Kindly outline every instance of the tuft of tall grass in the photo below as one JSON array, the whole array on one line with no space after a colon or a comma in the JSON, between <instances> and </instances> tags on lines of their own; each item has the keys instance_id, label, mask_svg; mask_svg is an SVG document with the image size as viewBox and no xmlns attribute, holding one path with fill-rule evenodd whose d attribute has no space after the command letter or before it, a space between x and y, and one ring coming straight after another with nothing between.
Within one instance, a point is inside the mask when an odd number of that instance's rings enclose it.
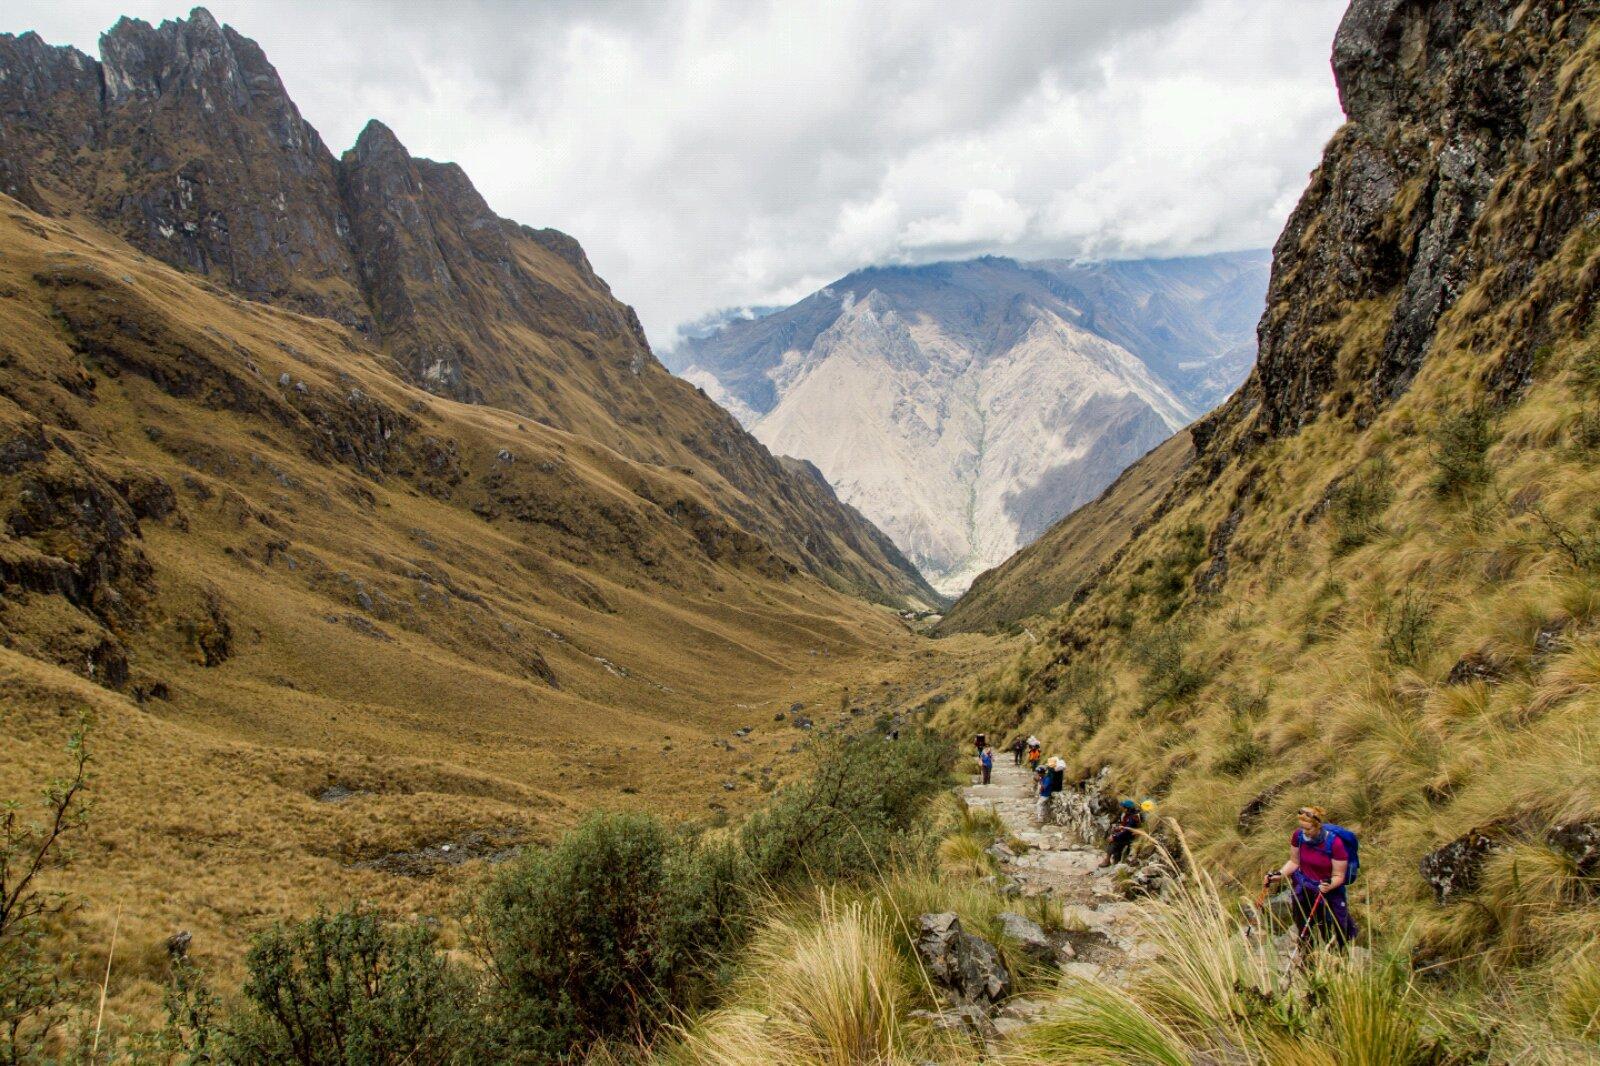
<instances>
[{"instance_id":1,"label":"tuft of tall grass","mask_svg":"<svg viewBox=\"0 0 1600 1066\"><path fill-rule=\"evenodd\" d=\"M743 1066L758 1062L800 1064L804 1066L857 1066L861 1064L897 1064L908 1061L909 1010L914 980L901 954L894 949L892 924L880 905L839 900L823 893L814 917L775 916L757 936L745 955L745 969L728 1006L679 1031L680 1043L665 1055L665 1061L702 1066Z\"/></svg>"},{"instance_id":2,"label":"tuft of tall grass","mask_svg":"<svg viewBox=\"0 0 1600 1066\"><path fill-rule=\"evenodd\" d=\"M993 874L996 866L994 859L986 852L993 838L966 833L958 833L949 836L938 842L937 853L940 871L947 877L975 879Z\"/></svg>"},{"instance_id":3,"label":"tuft of tall grass","mask_svg":"<svg viewBox=\"0 0 1600 1066\"><path fill-rule=\"evenodd\" d=\"M1363 965L1346 965L1335 968L1326 983L1322 1008L1323 1036L1336 1061L1344 1066L1416 1066L1429 1061L1431 1047L1419 1023L1420 1014L1407 972L1394 961Z\"/></svg>"},{"instance_id":4,"label":"tuft of tall grass","mask_svg":"<svg viewBox=\"0 0 1600 1066\"><path fill-rule=\"evenodd\" d=\"M1057 1006L1025 1031L999 1061L1007 1066L1030 1066L1037 1063L1081 1063L1096 1066L1188 1066L1196 1060L1184 1038L1138 1002L1118 990L1096 982L1075 982L1069 986Z\"/></svg>"},{"instance_id":5,"label":"tuft of tall grass","mask_svg":"<svg viewBox=\"0 0 1600 1066\"><path fill-rule=\"evenodd\" d=\"M1565 1032L1579 1039L1600 1042L1600 942L1591 942L1585 949L1576 955L1564 969L1555 989L1554 1016L1558 1024Z\"/></svg>"}]
</instances>

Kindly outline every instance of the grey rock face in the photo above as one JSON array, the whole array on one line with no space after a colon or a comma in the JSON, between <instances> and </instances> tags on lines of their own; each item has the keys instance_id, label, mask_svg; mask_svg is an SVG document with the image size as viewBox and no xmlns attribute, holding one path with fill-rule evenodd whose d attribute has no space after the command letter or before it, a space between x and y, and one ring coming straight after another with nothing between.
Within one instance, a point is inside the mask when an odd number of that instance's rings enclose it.
<instances>
[{"instance_id":1,"label":"grey rock face","mask_svg":"<svg viewBox=\"0 0 1600 1066\"><path fill-rule=\"evenodd\" d=\"M1002 1001L1011 991L1011 978L995 947L987 941L964 931L957 915L948 912L920 915L916 948L934 982L946 990L954 1001L987 1005Z\"/></svg>"},{"instance_id":2,"label":"grey rock face","mask_svg":"<svg viewBox=\"0 0 1600 1066\"><path fill-rule=\"evenodd\" d=\"M1462 836L1423 856L1419 864L1421 874L1433 889L1437 903L1443 905L1475 890L1484 861L1498 847L1495 839L1481 830L1473 829Z\"/></svg>"},{"instance_id":3,"label":"grey rock face","mask_svg":"<svg viewBox=\"0 0 1600 1066\"><path fill-rule=\"evenodd\" d=\"M1558 6L1486 0L1417 3L1410 0L1354 0L1334 42L1333 66L1348 125L1329 142L1320 167L1277 244L1267 314L1260 324L1258 370L1250 396L1261 403L1262 427L1271 436L1292 432L1325 409L1354 410L1362 419L1406 389L1423 362L1438 322L1471 283L1490 267L1503 279L1501 297L1529 284L1534 268L1562 244L1591 198L1562 164L1567 154L1540 144L1571 144L1551 104L1563 58L1587 30L1587 18L1558 18ZM1389 298L1381 356L1359 369L1359 389L1338 380L1339 330L1329 328L1358 302ZM1491 233L1477 226L1498 182L1514 171L1520 187L1541 190L1541 201L1561 206ZM1530 320L1526 333L1515 336L1494 376L1500 390L1519 389L1545 326Z\"/></svg>"}]
</instances>

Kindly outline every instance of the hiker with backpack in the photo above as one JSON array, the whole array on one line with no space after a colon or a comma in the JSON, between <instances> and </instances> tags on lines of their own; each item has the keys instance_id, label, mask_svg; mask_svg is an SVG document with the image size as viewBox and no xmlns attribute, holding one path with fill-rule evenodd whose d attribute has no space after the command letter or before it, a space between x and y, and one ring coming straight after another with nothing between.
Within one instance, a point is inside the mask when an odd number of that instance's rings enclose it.
<instances>
[{"instance_id":1,"label":"hiker with backpack","mask_svg":"<svg viewBox=\"0 0 1600 1066\"><path fill-rule=\"evenodd\" d=\"M1143 814L1139 804L1131 799L1126 798L1120 801L1118 819L1108 835L1106 851L1099 865L1103 868L1121 863L1144 823Z\"/></svg>"},{"instance_id":2,"label":"hiker with backpack","mask_svg":"<svg viewBox=\"0 0 1600 1066\"><path fill-rule=\"evenodd\" d=\"M1045 766L1038 776L1038 795L1035 822L1041 826L1045 825L1051 797L1056 793L1058 780L1051 766Z\"/></svg>"},{"instance_id":3,"label":"hiker with backpack","mask_svg":"<svg viewBox=\"0 0 1600 1066\"><path fill-rule=\"evenodd\" d=\"M1023 738L1017 737L1011 743L1010 748L1013 758L1013 765L1021 767L1023 761L1026 747L1026 743Z\"/></svg>"},{"instance_id":4,"label":"hiker with backpack","mask_svg":"<svg viewBox=\"0 0 1600 1066\"><path fill-rule=\"evenodd\" d=\"M1296 921L1302 939L1315 927L1340 947L1357 937L1357 928L1349 913L1346 888L1357 878L1360 864L1358 838L1353 831L1326 821L1324 808L1306 805L1297 812L1298 827L1291 836L1291 856L1281 868L1266 875L1266 884L1269 888L1285 879L1289 878Z\"/></svg>"},{"instance_id":5,"label":"hiker with backpack","mask_svg":"<svg viewBox=\"0 0 1600 1066\"><path fill-rule=\"evenodd\" d=\"M979 758L981 770L982 785L990 785L994 757L992 748L985 747L981 752Z\"/></svg>"}]
</instances>

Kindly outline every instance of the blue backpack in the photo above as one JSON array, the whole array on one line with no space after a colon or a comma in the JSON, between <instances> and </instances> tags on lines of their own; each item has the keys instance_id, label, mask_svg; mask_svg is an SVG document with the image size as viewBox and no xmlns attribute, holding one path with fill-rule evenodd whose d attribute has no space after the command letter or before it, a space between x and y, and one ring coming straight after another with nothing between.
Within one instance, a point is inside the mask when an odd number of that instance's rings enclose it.
<instances>
[{"instance_id":1,"label":"blue backpack","mask_svg":"<svg viewBox=\"0 0 1600 1066\"><path fill-rule=\"evenodd\" d=\"M1337 837L1344 845L1348 858L1348 866L1345 884L1350 885L1356 882L1360 868L1359 847L1359 839L1355 832L1345 827L1325 822L1323 826L1324 833L1320 844L1312 845L1332 858L1333 838ZM1297 828L1294 838L1294 843L1297 847L1306 843L1303 834Z\"/></svg>"}]
</instances>

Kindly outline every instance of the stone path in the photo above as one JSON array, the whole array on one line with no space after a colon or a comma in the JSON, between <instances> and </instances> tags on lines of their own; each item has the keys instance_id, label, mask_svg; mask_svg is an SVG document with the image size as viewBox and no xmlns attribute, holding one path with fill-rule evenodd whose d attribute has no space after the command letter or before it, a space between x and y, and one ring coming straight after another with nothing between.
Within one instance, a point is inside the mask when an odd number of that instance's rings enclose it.
<instances>
[{"instance_id":1,"label":"stone path","mask_svg":"<svg viewBox=\"0 0 1600 1066\"><path fill-rule=\"evenodd\" d=\"M974 783L961 791L970 809L990 808L998 814L1009 833L1029 846L1025 853L1001 861L1004 872L1019 883L1024 897L1044 895L1059 904L1078 958L1062 968L1068 973L1120 984L1130 964L1146 956L1152 946L1137 940L1132 920L1139 905L1124 899L1111 870L1097 868L1102 852L1099 845L1081 842L1062 826L1034 824L1033 777L1025 766L1013 766L1009 752L997 752L990 786Z\"/></svg>"}]
</instances>

